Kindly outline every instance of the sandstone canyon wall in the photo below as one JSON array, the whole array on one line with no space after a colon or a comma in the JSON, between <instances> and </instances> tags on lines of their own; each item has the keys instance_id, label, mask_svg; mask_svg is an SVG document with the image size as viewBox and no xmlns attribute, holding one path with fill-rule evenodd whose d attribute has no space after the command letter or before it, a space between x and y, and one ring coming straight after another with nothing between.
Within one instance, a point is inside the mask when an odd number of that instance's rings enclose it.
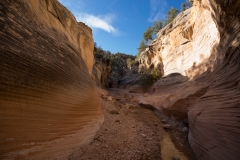
<instances>
[{"instance_id":1,"label":"sandstone canyon wall","mask_svg":"<svg viewBox=\"0 0 240 160\"><path fill-rule=\"evenodd\" d=\"M104 88L108 87L108 77L111 72L112 68L111 69L111 64L106 62L104 62L100 60L95 58L95 63L93 67L93 76L94 80L96 83L98 87Z\"/></svg>"},{"instance_id":2,"label":"sandstone canyon wall","mask_svg":"<svg viewBox=\"0 0 240 160\"><path fill-rule=\"evenodd\" d=\"M141 99L140 103L150 105L163 112L173 115L181 120L189 122L189 141L198 159L209 159L214 160L225 159L238 160L240 156L239 147L240 149L240 127L240 65L240 50L239 46L240 40L240 1L234 0L224 0L220 1L214 0L195 0L191 9L179 14L175 20L163 29L159 31L157 37L141 56L140 61L141 65L148 67L161 65L164 76L153 87L153 91L151 96Z\"/></svg>"},{"instance_id":3,"label":"sandstone canyon wall","mask_svg":"<svg viewBox=\"0 0 240 160\"><path fill-rule=\"evenodd\" d=\"M82 23L77 23L74 16L56 0L9 0L7 1L0 1L0 43L1 47L0 52L0 159L8 158L13 159L19 159L23 158L33 159L66 158L72 150L92 137L100 125L103 119L101 111L100 102L95 82L92 79L92 69L94 64L93 51L93 42L91 29Z\"/></svg>"}]
</instances>

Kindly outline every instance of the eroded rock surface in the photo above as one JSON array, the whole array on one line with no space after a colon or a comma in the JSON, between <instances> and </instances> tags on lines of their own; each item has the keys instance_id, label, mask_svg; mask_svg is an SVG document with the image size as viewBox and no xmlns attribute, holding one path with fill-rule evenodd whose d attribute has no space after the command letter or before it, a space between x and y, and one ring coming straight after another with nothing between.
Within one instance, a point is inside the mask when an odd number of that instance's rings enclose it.
<instances>
[{"instance_id":1,"label":"eroded rock surface","mask_svg":"<svg viewBox=\"0 0 240 160\"><path fill-rule=\"evenodd\" d=\"M108 64L104 63L100 61L96 61L94 65L93 70L94 79L99 87L107 87L108 85L108 77L111 71L111 66Z\"/></svg>"},{"instance_id":2,"label":"eroded rock surface","mask_svg":"<svg viewBox=\"0 0 240 160\"><path fill-rule=\"evenodd\" d=\"M239 150L240 146L240 140L239 136L240 130L239 126L240 118L240 91L239 87L240 75L240 54L239 49L240 29L240 13L239 9L240 5L240 1L226 1L228 0L220 1L213 0L211 1L202 2L202 6L210 4L210 8L212 15L220 34L220 40L218 45L213 48L212 54L217 56L214 62L213 70L208 71L206 75L199 80L204 81L211 80L207 91L199 100L188 113L190 128L189 140L199 159L238 159L240 156Z\"/></svg>"},{"instance_id":3,"label":"eroded rock surface","mask_svg":"<svg viewBox=\"0 0 240 160\"><path fill-rule=\"evenodd\" d=\"M240 118L240 91L239 86L240 82L240 55L239 51L240 29L240 10L239 12L240 2L236 0L225 0L221 1L213 0L195 0L192 9L180 14L174 21L159 32L157 38L143 54L149 54L150 59L140 60L144 66L151 67L151 65L163 64L163 72L165 76L154 85L151 95L140 98L140 103L153 106L159 110L167 113L185 121L188 120L189 124L189 141L198 159L230 159L234 160L239 158L240 139L239 136L240 130L239 126ZM147 51L152 48L151 52ZM148 62L146 66L145 61Z\"/></svg>"},{"instance_id":4,"label":"eroded rock surface","mask_svg":"<svg viewBox=\"0 0 240 160\"><path fill-rule=\"evenodd\" d=\"M102 120L102 116L99 97L95 82L91 78L93 63L94 65L93 52L93 42L91 29L86 26L82 23L77 23L73 15L56 0L9 0L0 2L0 43L1 47L0 54L0 131L0 159L7 158L16 158L17 159L26 157L34 159L64 158L68 156L72 150L90 139L98 129Z\"/></svg>"}]
</instances>

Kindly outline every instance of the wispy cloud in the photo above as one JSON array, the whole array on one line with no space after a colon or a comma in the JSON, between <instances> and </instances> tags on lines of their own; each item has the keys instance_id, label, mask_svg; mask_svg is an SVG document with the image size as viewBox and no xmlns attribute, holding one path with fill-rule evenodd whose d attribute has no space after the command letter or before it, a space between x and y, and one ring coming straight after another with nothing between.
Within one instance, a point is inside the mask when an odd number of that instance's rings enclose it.
<instances>
[{"instance_id":1,"label":"wispy cloud","mask_svg":"<svg viewBox=\"0 0 240 160\"><path fill-rule=\"evenodd\" d=\"M167 1L165 0L150 0L150 15L148 19L149 22L152 22L156 20L164 19L165 17L165 9L167 6Z\"/></svg>"},{"instance_id":2,"label":"wispy cloud","mask_svg":"<svg viewBox=\"0 0 240 160\"><path fill-rule=\"evenodd\" d=\"M115 14L99 15L90 14L84 11L84 9L85 5L84 0L77 0L79 1L71 0L59 0L60 4L61 3L68 8L71 9L72 12L78 21L83 22L93 29L100 29L106 32L110 33L114 35L122 35L122 34L118 29L113 26L113 23L116 18ZM116 3L117 3L118 0L113 0L111 4L112 5ZM81 12L78 11L81 10Z\"/></svg>"},{"instance_id":3,"label":"wispy cloud","mask_svg":"<svg viewBox=\"0 0 240 160\"><path fill-rule=\"evenodd\" d=\"M115 15L111 14L98 16L92 15L91 14L78 12L78 13L73 14L76 16L77 21L79 21L83 22L89 26L93 28L101 29L109 33L111 33L115 35L119 35L121 33L114 27L113 27L112 23L115 18Z\"/></svg>"},{"instance_id":4,"label":"wispy cloud","mask_svg":"<svg viewBox=\"0 0 240 160\"><path fill-rule=\"evenodd\" d=\"M108 9L113 12L115 11L114 6L116 6L116 5L119 0L111 0L113 1L109 4Z\"/></svg>"},{"instance_id":5,"label":"wispy cloud","mask_svg":"<svg viewBox=\"0 0 240 160\"><path fill-rule=\"evenodd\" d=\"M138 14L139 12L137 8L133 3L132 6L136 13Z\"/></svg>"}]
</instances>

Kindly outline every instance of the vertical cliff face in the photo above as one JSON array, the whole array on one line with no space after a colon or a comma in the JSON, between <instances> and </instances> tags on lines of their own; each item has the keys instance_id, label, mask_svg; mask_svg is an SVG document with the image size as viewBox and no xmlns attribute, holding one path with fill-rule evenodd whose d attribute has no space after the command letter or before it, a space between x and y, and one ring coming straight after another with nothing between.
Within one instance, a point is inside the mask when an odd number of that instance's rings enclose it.
<instances>
[{"instance_id":1,"label":"vertical cliff face","mask_svg":"<svg viewBox=\"0 0 240 160\"><path fill-rule=\"evenodd\" d=\"M92 137L102 120L102 116L99 97L95 84L91 77L94 60L93 57L93 42L91 29L86 26L82 23L77 23L73 15L56 0L11 0L0 2L0 42L1 46L0 53L0 129L0 158L24 158L25 156L40 159L47 159L51 157L66 157L72 150Z\"/></svg>"},{"instance_id":2,"label":"vertical cliff face","mask_svg":"<svg viewBox=\"0 0 240 160\"><path fill-rule=\"evenodd\" d=\"M159 64L163 64L163 72L165 76L154 85L152 96L140 100L140 103L150 104L161 111L169 113L182 120L189 122L189 141L198 159L238 159L240 156L238 149L240 147L239 130L240 98L240 62L239 44L240 36L240 12L238 8L240 7L240 2L236 0L225 0L221 1L213 0L195 0L192 9L179 14L174 21L159 32L157 39L153 41L151 45L143 54L148 53L151 58L147 61L149 66ZM146 52L151 49L152 47L152 52ZM139 62L143 62L146 58Z\"/></svg>"},{"instance_id":3,"label":"vertical cliff face","mask_svg":"<svg viewBox=\"0 0 240 160\"><path fill-rule=\"evenodd\" d=\"M106 63L101 61L97 59L95 59L95 63L93 68L93 72L95 83L96 81L97 86L104 88L108 87L108 78L110 77L108 77L111 72L111 65L110 63Z\"/></svg>"},{"instance_id":4,"label":"vertical cliff face","mask_svg":"<svg viewBox=\"0 0 240 160\"><path fill-rule=\"evenodd\" d=\"M200 74L206 71L207 67L203 67L196 71L192 69L197 66L208 61L211 55L213 46L218 44L219 38L219 32L216 25L211 17L211 12L208 5L202 6L196 5L191 8L181 13L175 18L173 22L169 24L158 33L156 39L152 43L140 57L140 63L148 68L151 66L163 66L163 74L168 75L172 73L179 73L184 76L193 77L197 74Z\"/></svg>"}]
</instances>

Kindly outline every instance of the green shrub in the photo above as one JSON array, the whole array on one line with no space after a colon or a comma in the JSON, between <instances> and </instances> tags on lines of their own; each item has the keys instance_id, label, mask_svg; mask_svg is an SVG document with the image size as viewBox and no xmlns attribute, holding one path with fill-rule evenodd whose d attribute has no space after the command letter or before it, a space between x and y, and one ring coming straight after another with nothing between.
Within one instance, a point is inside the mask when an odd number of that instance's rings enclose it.
<instances>
[{"instance_id":1,"label":"green shrub","mask_svg":"<svg viewBox=\"0 0 240 160\"><path fill-rule=\"evenodd\" d=\"M159 72L161 71L155 68L151 70L152 69L148 69L144 66L142 66L142 69L141 67L139 74L140 72L140 77L138 82L143 89L147 89L149 87L154 83L159 80L162 76L161 72Z\"/></svg>"},{"instance_id":2,"label":"green shrub","mask_svg":"<svg viewBox=\"0 0 240 160\"><path fill-rule=\"evenodd\" d=\"M110 64L111 58L112 55L110 51L106 51L104 50L100 47L96 47L94 48L95 54L94 56L96 60L109 64Z\"/></svg>"},{"instance_id":3,"label":"green shrub","mask_svg":"<svg viewBox=\"0 0 240 160\"><path fill-rule=\"evenodd\" d=\"M126 61L128 67L131 67L135 62L134 58L133 60L130 58L129 57Z\"/></svg>"},{"instance_id":4,"label":"green shrub","mask_svg":"<svg viewBox=\"0 0 240 160\"><path fill-rule=\"evenodd\" d=\"M112 60L112 68L115 68L122 69L127 66L127 64L125 60L119 57L115 56L113 56L111 62Z\"/></svg>"},{"instance_id":5,"label":"green shrub","mask_svg":"<svg viewBox=\"0 0 240 160\"><path fill-rule=\"evenodd\" d=\"M160 72L155 68L154 68L152 72L152 76L155 82L159 80L162 76Z\"/></svg>"},{"instance_id":6,"label":"green shrub","mask_svg":"<svg viewBox=\"0 0 240 160\"><path fill-rule=\"evenodd\" d=\"M187 9L192 7L193 1L191 0L187 0L181 4L181 12L186 10Z\"/></svg>"},{"instance_id":7,"label":"green shrub","mask_svg":"<svg viewBox=\"0 0 240 160\"><path fill-rule=\"evenodd\" d=\"M139 57L142 52L146 49L146 45L143 40L141 40L138 50L137 57Z\"/></svg>"},{"instance_id":8,"label":"green shrub","mask_svg":"<svg viewBox=\"0 0 240 160\"><path fill-rule=\"evenodd\" d=\"M147 42L149 40L153 40L152 34L153 36L154 31L152 27L148 27L146 31L144 32L143 36L145 41Z\"/></svg>"},{"instance_id":9,"label":"green shrub","mask_svg":"<svg viewBox=\"0 0 240 160\"><path fill-rule=\"evenodd\" d=\"M140 75L139 84L145 89L151 86L155 81L154 82L154 77L150 74L142 74Z\"/></svg>"},{"instance_id":10,"label":"green shrub","mask_svg":"<svg viewBox=\"0 0 240 160\"><path fill-rule=\"evenodd\" d=\"M176 9L172 7L171 8L166 14L165 25L165 26L173 21L174 18L178 15L179 11Z\"/></svg>"}]
</instances>

